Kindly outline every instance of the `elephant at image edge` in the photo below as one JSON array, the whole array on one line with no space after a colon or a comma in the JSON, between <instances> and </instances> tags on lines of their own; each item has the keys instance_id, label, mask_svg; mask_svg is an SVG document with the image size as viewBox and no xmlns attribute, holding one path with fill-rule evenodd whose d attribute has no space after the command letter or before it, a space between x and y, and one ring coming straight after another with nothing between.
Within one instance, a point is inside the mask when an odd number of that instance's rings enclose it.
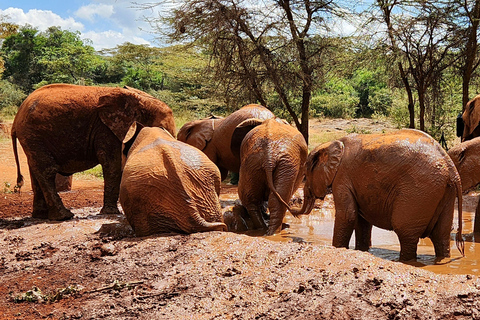
<instances>
[{"instance_id":1,"label":"elephant at image edge","mask_svg":"<svg viewBox=\"0 0 480 320\"><path fill-rule=\"evenodd\" d=\"M305 163L308 153L308 148L303 136L299 131L282 120L275 118L266 120L254 119L248 119L239 124L233 133L231 148L234 155L240 154L241 162L239 174L238 193L242 204L247 210L255 229L267 229L267 236L280 231L285 213L288 207L288 203L304 177L305 169ZM267 227L263 218L264 203L267 199L270 219Z\"/></svg>"},{"instance_id":2,"label":"elephant at image edge","mask_svg":"<svg viewBox=\"0 0 480 320\"><path fill-rule=\"evenodd\" d=\"M480 182L480 138L476 138L462 143L448 150L449 155L453 161L457 169L461 179L462 187L464 193L478 185ZM476 208L474 224L474 232L476 233L480 232L480 200Z\"/></svg>"},{"instance_id":3,"label":"elephant at image edge","mask_svg":"<svg viewBox=\"0 0 480 320\"><path fill-rule=\"evenodd\" d=\"M239 123L250 118L266 119L273 118L274 114L266 108L260 105L255 104L251 104L243 107L224 118L212 117L199 120L195 120L187 123L178 131L177 138L180 141L185 142L203 151L220 169L222 180L227 177L228 171L235 172L239 172L240 160L238 156L233 155L230 149L231 140L233 132Z\"/></svg>"},{"instance_id":4,"label":"elephant at image edge","mask_svg":"<svg viewBox=\"0 0 480 320\"><path fill-rule=\"evenodd\" d=\"M428 135L416 130L406 129L386 134L350 135L335 141L319 145L309 154L306 165L306 180L304 188L304 203L299 211L291 211L293 215L307 214L312 211L316 198L323 199L331 186L335 203L335 218L333 240L333 246L348 248L350 239L354 229L356 236L356 249L367 251L371 244L371 231L372 225L388 230L393 230L398 236L401 248L400 253L400 261L416 260L417 244L420 238L428 237L432 240L437 258L450 257L450 234L453 220L455 197L458 196L458 232L456 238L457 247L463 255L462 222L462 193L460 177L451 159L436 141Z\"/></svg>"},{"instance_id":5,"label":"elephant at image edge","mask_svg":"<svg viewBox=\"0 0 480 320\"><path fill-rule=\"evenodd\" d=\"M135 133L131 138L129 133L125 139L125 145L123 153L126 158L120 188L120 202L127 218L137 236L145 236L157 233L167 233L171 232L188 233L210 231L227 231L227 227L224 223L219 198L221 180L218 168L198 149L177 140L170 134L162 128L135 128L135 123L131 128Z\"/></svg>"},{"instance_id":6,"label":"elephant at image edge","mask_svg":"<svg viewBox=\"0 0 480 320\"><path fill-rule=\"evenodd\" d=\"M175 135L175 125L172 110L163 102L139 90L130 88L81 86L65 84L52 84L38 89L29 95L21 105L13 123L12 132L13 147L17 166L17 186L21 187L23 183L18 157L16 139L18 138L27 156L34 195L32 216L36 218L47 218L51 220L63 220L71 218L73 214L64 206L61 199L55 189L55 177L57 173L68 175L89 169L98 164L102 165L104 177L104 204L101 213L119 213L117 205L121 175L121 155L122 141L132 123L136 120L146 126L162 126Z\"/></svg>"},{"instance_id":7,"label":"elephant at image edge","mask_svg":"<svg viewBox=\"0 0 480 320\"><path fill-rule=\"evenodd\" d=\"M480 94L475 97L468 102L462 115L463 122L464 124L462 137L461 141L467 141L480 136Z\"/></svg>"}]
</instances>

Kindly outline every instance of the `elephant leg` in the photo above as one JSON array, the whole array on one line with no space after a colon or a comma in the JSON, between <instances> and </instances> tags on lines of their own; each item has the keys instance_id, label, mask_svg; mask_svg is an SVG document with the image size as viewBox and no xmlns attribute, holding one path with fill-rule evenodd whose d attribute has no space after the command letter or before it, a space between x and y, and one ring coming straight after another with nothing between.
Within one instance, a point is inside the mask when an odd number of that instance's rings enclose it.
<instances>
[{"instance_id":1,"label":"elephant leg","mask_svg":"<svg viewBox=\"0 0 480 320\"><path fill-rule=\"evenodd\" d=\"M479 201L477 205L475 213L474 228L474 233L480 233L480 198Z\"/></svg>"},{"instance_id":2,"label":"elephant leg","mask_svg":"<svg viewBox=\"0 0 480 320\"><path fill-rule=\"evenodd\" d=\"M438 218L436 223L429 236L434 246L436 258L441 259L446 257L450 257L450 236L452 225L454 213L454 209L456 196L456 191L454 186L448 186L444 196L440 202L435 213Z\"/></svg>"},{"instance_id":3,"label":"elephant leg","mask_svg":"<svg viewBox=\"0 0 480 320\"><path fill-rule=\"evenodd\" d=\"M335 214L334 229L332 245L338 248L349 248L349 243L354 229L358 214L358 208L356 202L354 198L349 191L343 191L334 195L336 210Z\"/></svg>"},{"instance_id":4,"label":"elephant leg","mask_svg":"<svg viewBox=\"0 0 480 320\"><path fill-rule=\"evenodd\" d=\"M32 214L33 217L42 218L48 218L49 220L60 221L67 220L73 217L73 214L70 210L66 209L60 197L56 191L55 182L57 171L48 166L45 170L40 170L35 167L31 168L30 170L32 178L32 188L35 194L34 199L34 210ZM45 217L45 207L44 203L48 209L47 217ZM41 192L39 193L39 188Z\"/></svg>"},{"instance_id":5,"label":"elephant leg","mask_svg":"<svg viewBox=\"0 0 480 320\"><path fill-rule=\"evenodd\" d=\"M48 207L42 190L36 178L31 169L30 168L30 173L32 189L34 194L33 203L33 207L32 216L33 218L44 219L48 219Z\"/></svg>"},{"instance_id":6,"label":"elephant leg","mask_svg":"<svg viewBox=\"0 0 480 320\"><path fill-rule=\"evenodd\" d=\"M368 251L371 246L371 240L372 224L371 224L367 221L360 215L358 215L355 227L355 236L356 242L355 249L358 250L364 251Z\"/></svg>"},{"instance_id":7,"label":"elephant leg","mask_svg":"<svg viewBox=\"0 0 480 320\"><path fill-rule=\"evenodd\" d=\"M252 222L254 228L257 229L267 229L267 225L263 219L261 212L260 205L252 203L245 206L245 207Z\"/></svg>"},{"instance_id":8,"label":"elephant leg","mask_svg":"<svg viewBox=\"0 0 480 320\"><path fill-rule=\"evenodd\" d=\"M99 163L101 164L104 178L104 204L101 210L100 214L120 214L117 203L118 202L121 178L122 174L121 163L121 151L114 142L110 152L101 151L97 153Z\"/></svg>"}]
</instances>

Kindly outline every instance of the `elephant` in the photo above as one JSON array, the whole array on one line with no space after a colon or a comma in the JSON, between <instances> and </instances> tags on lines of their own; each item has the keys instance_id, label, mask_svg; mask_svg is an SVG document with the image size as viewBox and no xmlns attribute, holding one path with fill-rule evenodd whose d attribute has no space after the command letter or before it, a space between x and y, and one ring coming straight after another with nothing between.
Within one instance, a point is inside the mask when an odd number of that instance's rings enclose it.
<instances>
[{"instance_id":1,"label":"elephant","mask_svg":"<svg viewBox=\"0 0 480 320\"><path fill-rule=\"evenodd\" d=\"M146 126L163 126L174 136L176 130L172 110L163 102L139 90L129 88L84 86L65 84L52 84L39 88L29 95L21 105L14 120L11 133L17 169L17 188L21 188L23 180L18 159L17 138L21 144L27 157L34 195L32 217L53 220L67 220L74 216L64 205L56 190L55 177L57 173L66 176L89 169L101 163L104 176L104 202L101 214L119 214L117 205L121 175L121 154L122 142L131 124L136 120Z\"/></svg>"},{"instance_id":2,"label":"elephant","mask_svg":"<svg viewBox=\"0 0 480 320\"><path fill-rule=\"evenodd\" d=\"M480 138L474 138L474 139L466 141L455 146L448 150L448 154L453 161L457 169L461 179L462 187L464 193L469 190L477 186L480 182ZM480 200L476 208L474 224L474 232L476 233L480 232Z\"/></svg>"},{"instance_id":3,"label":"elephant","mask_svg":"<svg viewBox=\"0 0 480 320\"><path fill-rule=\"evenodd\" d=\"M149 127L142 128L134 123L124 141L123 157L124 167L120 187L120 203L129 222L137 236L145 236L160 233L189 233L211 231L227 231L227 227L224 223L219 198L221 180L219 169L198 149L177 140L163 128Z\"/></svg>"},{"instance_id":4,"label":"elephant","mask_svg":"<svg viewBox=\"0 0 480 320\"><path fill-rule=\"evenodd\" d=\"M353 134L319 145L310 152L306 162L306 179L304 187L304 201L301 209L290 211L295 216L310 213L317 198L323 199L331 187L336 208L332 246L348 248L354 228L356 239L355 249L366 251L371 247L371 230L373 225L382 229L392 230L397 234L400 244L400 261L416 260L417 245L420 238L429 237L433 242L436 258L440 259L450 256L450 234L454 215L455 197L458 196L458 231L456 237L457 248L464 255L462 232L462 190L460 178L453 162L437 141L424 132L412 129L405 129L385 134Z\"/></svg>"},{"instance_id":5,"label":"elephant","mask_svg":"<svg viewBox=\"0 0 480 320\"><path fill-rule=\"evenodd\" d=\"M231 146L232 154L240 156L241 161L239 173L238 192L241 203L247 210L255 229L265 229L267 235L272 235L281 230L283 219L288 208L288 203L304 177L305 169L305 163L308 153L307 143L301 133L283 120L276 118L263 120L254 118L245 120L237 126L233 132ZM268 201L269 218L268 227L263 217L264 211L264 201Z\"/></svg>"},{"instance_id":6,"label":"elephant","mask_svg":"<svg viewBox=\"0 0 480 320\"><path fill-rule=\"evenodd\" d=\"M466 105L462 115L463 123L464 123L462 136L461 141L467 141L479 136L480 136L480 95L477 96L470 100Z\"/></svg>"},{"instance_id":7,"label":"elephant","mask_svg":"<svg viewBox=\"0 0 480 320\"><path fill-rule=\"evenodd\" d=\"M239 173L240 161L239 157L232 154L230 148L232 134L238 124L247 119L252 118L264 119L273 118L274 114L266 108L257 104L250 104L243 107L224 118L212 116L208 118L192 121L185 124L181 127L177 134L177 140L185 142L203 151L220 169L222 180L226 178L229 171Z\"/></svg>"}]
</instances>

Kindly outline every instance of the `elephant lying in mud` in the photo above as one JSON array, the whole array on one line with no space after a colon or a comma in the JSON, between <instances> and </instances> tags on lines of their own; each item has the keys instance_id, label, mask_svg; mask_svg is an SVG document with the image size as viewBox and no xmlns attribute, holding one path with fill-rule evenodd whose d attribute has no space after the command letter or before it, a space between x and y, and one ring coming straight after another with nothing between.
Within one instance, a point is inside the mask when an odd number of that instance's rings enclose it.
<instances>
[{"instance_id":1,"label":"elephant lying in mud","mask_svg":"<svg viewBox=\"0 0 480 320\"><path fill-rule=\"evenodd\" d=\"M132 125L132 129L126 137L123 153L126 158L120 188L120 202L128 221L138 237L159 233L168 233L172 232L187 233L210 231L227 231L227 227L223 222L223 217L218 196L220 192L220 174L218 168L199 150L185 143L178 141L168 132L162 128L151 128Z\"/></svg>"},{"instance_id":2,"label":"elephant lying in mud","mask_svg":"<svg viewBox=\"0 0 480 320\"><path fill-rule=\"evenodd\" d=\"M465 192L477 186L480 182L480 138L474 138L476 139L469 140L451 148L448 152L456 167L461 178L462 188L464 192ZM474 232L476 233L480 232L480 200L476 207L474 226Z\"/></svg>"},{"instance_id":3,"label":"elephant lying in mud","mask_svg":"<svg viewBox=\"0 0 480 320\"><path fill-rule=\"evenodd\" d=\"M17 137L27 156L34 195L32 217L53 220L65 220L74 216L64 205L56 190L55 179L57 173L65 176L89 169L101 163L104 176L104 204L101 213L119 213L117 205L121 173L121 154L122 142L131 124L136 120L146 126L162 126L175 135L175 125L172 110L163 102L139 90L128 88L79 86L66 84L55 84L45 86L31 93L20 106L12 127L12 139L18 174L17 185L19 189L23 184L23 177L20 171L17 149Z\"/></svg>"},{"instance_id":4,"label":"elephant lying in mud","mask_svg":"<svg viewBox=\"0 0 480 320\"><path fill-rule=\"evenodd\" d=\"M282 120L276 118L267 120L253 119L248 119L239 124L232 135L232 153L240 155L241 162L239 174L238 192L242 205L246 208L255 228L267 230L267 235L272 235L280 230L290 200L304 176L305 168L305 163L308 153L307 145L303 136L299 131ZM264 212L264 203L268 200L269 219L268 228L263 218Z\"/></svg>"},{"instance_id":5,"label":"elephant lying in mud","mask_svg":"<svg viewBox=\"0 0 480 320\"><path fill-rule=\"evenodd\" d=\"M260 105L255 104L251 104L241 108L224 118L212 117L204 119L191 121L182 126L178 132L177 137L179 141L185 142L203 151L220 169L222 180L227 177L228 171L235 172L239 172L240 163L240 159L238 155L233 155L230 148L233 131L243 121L250 118L266 119L273 118L274 114L266 108Z\"/></svg>"},{"instance_id":6,"label":"elephant lying in mud","mask_svg":"<svg viewBox=\"0 0 480 320\"><path fill-rule=\"evenodd\" d=\"M420 238L428 237L432 240L437 258L450 257L450 235L454 213L455 196L458 196L458 231L456 237L457 247L463 255L462 222L462 190L459 175L451 159L436 141L426 134L416 130L407 129L385 134L349 135L338 140L317 146L308 156L304 192L304 204L299 211L290 211L295 215L311 213L316 198L324 199L328 189L332 189L336 209L333 240L333 246L348 248L350 239L354 229L356 237L356 249L367 251L371 244L371 225L396 232L400 242L400 261L416 260L417 245Z\"/></svg>"}]
</instances>

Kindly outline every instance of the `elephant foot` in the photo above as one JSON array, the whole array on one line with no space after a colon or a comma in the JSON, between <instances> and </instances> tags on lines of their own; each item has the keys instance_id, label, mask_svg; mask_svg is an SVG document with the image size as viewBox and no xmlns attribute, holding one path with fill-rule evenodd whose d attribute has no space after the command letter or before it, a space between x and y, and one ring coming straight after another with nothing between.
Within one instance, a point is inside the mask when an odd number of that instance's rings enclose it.
<instances>
[{"instance_id":1,"label":"elephant foot","mask_svg":"<svg viewBox=\"0 0 480 320\"><path fill-rule=\"evenodd\" d=\"M112 215L116 215L121 214L117 206L105 206L101 209L100 214Z\"/></svg>"},{"instance_id":2,"label":"elephant foot","mask_svg":"<svg viewBox=\"0 0 480 320\"><path fill-rule=\"evenodd\" d=\"M65 208L63 208L57 211L50 211L48 215L48 219L52 221L63 221L71 219L74 215L71 211Z\"/></svg>"},{"instance_id":3,"label":"elephant foot","mask_svg":"<svg viewBox=\"0 0 480 320\"><path fill-rule=\"evenodd\" d=\"M48 209L36 209L34 208L32 212L32 218L39 219L49 219L48 213Z\"/></svg>"}]
</instances>

